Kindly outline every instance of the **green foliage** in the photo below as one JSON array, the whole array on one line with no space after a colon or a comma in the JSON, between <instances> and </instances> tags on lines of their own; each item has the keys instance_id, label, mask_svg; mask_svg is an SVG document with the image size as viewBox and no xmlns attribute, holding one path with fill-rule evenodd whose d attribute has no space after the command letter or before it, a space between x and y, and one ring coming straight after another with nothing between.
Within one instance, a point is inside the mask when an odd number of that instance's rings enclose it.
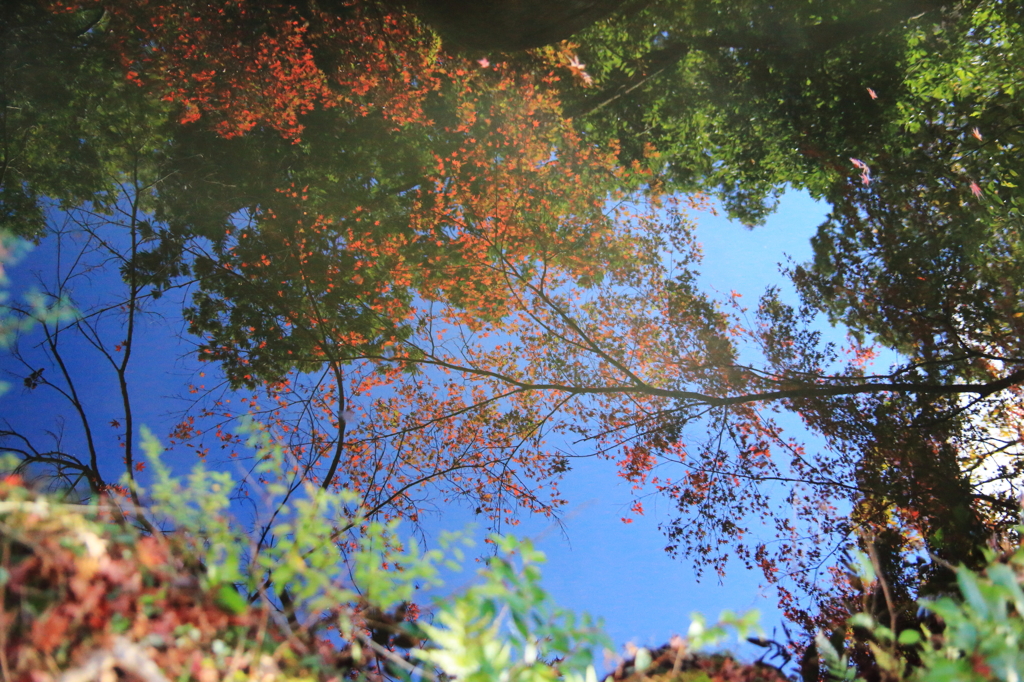
<instances>
[{"instance_id":1,"label":"green foliage","mask_svg":"<svg viewBox=\"0 0 1024 682\"><path fill-rule=\"evenodd\" d=\"M143 444L154 480L148 491L136 489L149 506L132 512L154 527L175 527L150 536L107 516L112 505L58 505L19 486L15 476L0 482L0 544L5 544L3 574L7 603L20 611L15 632L31 650L16 651L13 666L31 665L40 652L62 670L83 659L91 647L104 646L103 631L115 638L119 649L146 658L168 673L181 673L182 660L196 660L172 651L201 651L203 666L218 670L274 669L282 678L326 679L337 672L338 661L347 661L352 670L367 673L382 664L398 679L459 679L472 682L597 682L592 653L610 644L597 622L556 607L540 585L544 556L527 541L492 535L495 554L479 572L477 581L452 597L437 601L432 622L391 623L396 630L413 633L419 642L406 658L366 633L388 608L411 599L417 586L440 586L439 568L456 569L464 557L459 547L465 541L455 533L441 537L441 549L422 552L414 542L403 542L394 524L371 523L346 511L358 501L348 492L331 493L312 486L288 505L278 501L269 537L258 547L229 520L231 476L198 466L184 479L176 478L161 461L157 440L147 432ZM756 612L739 617L727 612L711 627L695 613L689 643L673 642L681 654L721 643L729 626L744 636L756 626ZM63 578L45 574L52 587L33 582L33 603L24 602L25 564L10 564L10 546L20 555L58 551L46 560L68 572ZM255 424L242 426L256 452L258 473L271 475L286 465L282 453ZM331 657L312 635L327 623L329 616L345 643L341 659ZM158 622L168 608L175 609L174 648L141 649L167 640ZM278 601L294 617L271 628L272 641L266 641L267 615ZM133 605L134 588L106 584L103 577L108 572L143 588ZM75 597L83 593L93 595L87 629ZM640 672L652 663L651 651L639 650L631 668ZM268 499L287 494L285 486L267 485ZM50 628L64 632L58 639L44 634ZM348 542L345 562L337 550Z\"/></svg>"},{"instance_id":2,"label":"green foliage","mask_svg":"<svg viewBox=\"0 0 1024 682\"><path fill-rule=\"evenodd\" d=\"M10 304L9 280L5 268L16 263L30 247L29 243L0 228L0 350L9 347L16 337L28 331L38 322L63 320L74 316L73 308L65 301L48 302L42 294L31 290L23 296L24 302L29 312L26 316L13 314ZM10 387L6 382L0 381L0 395Z\"/></svg>"},{"instance_id":3,"label":"green foliage","mask_svg":"<svg viewBox=\"0 0 1024 682\"><path fill-rule=\"evenodd\" d=\"M760 615L756 609L739 615L729 610L721 612L717 623L709 626L702 614L695 612L691 614L691 622L686 635L693 650L717 647L727 638L730 629L735 630L739 641L745 640L752 633L762 634L759 623Z\"/></svg>"},{"instance_id":4,"label":"green foliage","mask_svg":"<svg viewBox=\"0 0 1024 682\"><path fill-rule=\"evenodd\" d=\"M27 330L25 318L20 319L12 315L7 304L10 294L8 290L10 282L6 272L5 268L16 263L27 246L25 242L16 238L8 232L0 230L0 349L8 347L17 335ZM7 384L0 383L0 392L4 391Z\"/></svg>"},{"instance_id":5,"label":"green foliage","mask_svg":"<svg viewBox=\"0 0 1024 682\"><path fill-rule=\"evenodd\" d=\"M155 479L149 491L137 489L140 499L152 501L146 509L127 509L154 529L155 535L142 534L132 526L109 516L114 505L62 505L27 490L15 475L0 481L0 580L6 607L16 614L5 666L33 669L47 656L49 669L67 669L97 648L110 647L105 632L117 642L107 656L118 661L119 651L150 659L170 675L187 673L190 651L200 652L204 665L220 670L277 671L283 678L329 679L343 660L353 670L369 671L382 664L399 676L436 677L434 670L472 680L554 680L563 674L574 680L596 682L590 648L608 643L595 622L554 607L540 585L540 554L527 542L494 536L497 553L480 573L478 583L439 603L433 624L391 624L397 629L416 633L420 646L407 659L368 635L376 617L399 602L410 602L417 587L439 587L441 567L456 569L463 558L458 534L443 535L440 549L422 552L414 542L401 540L395 524L378 524L347 512L358 501L348 492L330 493L312 486L288 504L278 503L269 535L259 546L227 516L233 485L228 474L197 467L182 481L160 462L160 445L146 432L143 446ZM281 452L254 425L243 426L257 452L258 472L270 474L285 465ZM327 654L315 631L335 626L346 644L341 660ZM175 646L168 649L166 622L174 625ZM266 616L279 609L291 616L267 623ZM268 495L283 495L287 490L272 483Z\"/></svg>"},{"instance_id":6,"label":"green foliage","mask_svg":"<svg viewBox=\"0 0 1024 682\"><path fill-rule=\"evenodd\" d=\"M217 595L217 603L230 612L243 612L248 604L239 594L266 594L272 584L286 589L295 612L312 624L325 612L338 613L338 631L359 650L370 643L358 636L351 610L339 609L339 605L364 603L384 613L398 603L412 601L416 587L440 587L440 568L457 569L464 556L458 545L465 543L459 534L442 534L438 549L423 552L414 540L402 541L395 522L384 525L347 512L358 507L356 497L347 491L331 493L310 484L302 497L276 508L277 521L257 554L251 556L251 540L227 517L228 493L235 488L228 474L196 466L185 481L175 478L160 460L160 445L147 431L143 445L155 478L150 493L154 504L148 510L156 522L168 522L200 540L205 589ZM452 599L440 601L434 624L420 624L417 629L427 637L427 644L412 653L415 658L466 680L552 681L564 673L574 680L595 680L591 649L609 643L595 622L555 607L540 585L539 565L545 558L526 541L496 536L491 538L498 552L479 573L479 582ZM240 427L256 450L257 473L272 475L286 466L282 451L254 423ZM350 529L360 532L346 564L339 560L338 544ZM286 495L287 487L272 482L265 487L269 498ZM559 659L557 670L549 660Z\"/></svg>"},{"instance_id":7,"label":"green foliage","mask_svg":"<svg viewBox=\"0 0 1024 682\"><path fill-rule=\"evenodd\" d=\"M285 586L296 609L314 618L338 605L357 602L361 598L378 608L387 609L398 603L411 600L416 586L440 586L439 573L442 566L455 567L441 549L421 552L414 539L403 544L397 533L397 523L380 524L346 510L358 507L356 496L346 491L331 493L307 482L302 496L289 503L277 503L274 513L279 521L273 524L266 539L253 555L251 540L228 516L229 494L236 488L229 473L209 471L199 463L184 482L172 476L168 468L160 462L160 447L154 436L144 429L143 447L154 473L151 512L157 522L167 521L202 540L205 578L210 589L239 584L250 595L263 594L269 585ZM250 422L240 427L259 463L254 473L273 476L287 467L281 447L271 442L259 426ZM339 546L349 530L360 530L354 551L349 554L353 581L348 580L349 568L339 558ZM264 488L268 500L279 499L287 493L287 486L272 481ZM452 535L443 536L441 546L448 549L455 543ZM351 622L343 619L341 632L350 632ZM384 570L391 565L401 570Z\"/></svg>"},{"instance_id":8,"label":"green foliage","mask_svg":"<svg viewBox=\"0 0 1024 682\"><path fill-rule=\"evenodd\" d=\"M437 603L432 622L390 623L397 630L414 634L418 642L406 657L368 633L389 607L413 598L415 586L440 586L439 568L456 569L463 558L458 534L442 535L441 549L421 552L413 542L403 543L394 524L377 524L345 511L358 501L349 492L329 493L311 486L302 498L276 508L278 521L259 548L229 520L231 476L199 466L184 479L176 478L160 460L160 445L147 431L143 445L154 480L148 491L136 489L149 506L125 510L158 526L175 528L143 534L110 503L63 506L22 486L16 476L0 480L0 580L6 612L13 614L4 670L13 675L45 665L53 674L85 675L92 665L183 679L205 679L243 679L237 675L260 673L260 679L337 680L339 672L374 677L384 671L397 680L457 678L466 682L597 682L593 650L610 645L598 623L554 606L540 584L544 556L527 541L492 535L495 552L473 585ZM711 628L696 614L690 642L673 641L679 655L721 642L727 626L737 628L742 636L755 627L756 612L740 617L727 613ZM286 464L281 453L255 424L242 426L257 453L259 472L270 475ZM294 619L266 621L274 610L270 591L287 595ZM344 642L341 652L315 635L331 616ZM358 529L358 539L341 562L338 550L346 531ZM639 672L652 664L651 652L640 649L631 668ZM288 490L271 482L268 495L284 495ZM704 664L686 654L687 670Z\"/></svg>"},{"instance_id":9,"label":"green foliage","mask_svg":"<svg viewBox=\"0 0 1024 682\"><path fill-rule=\"evenodd\" d=\"M16 0L0 6L0 153L0 224L20 237L37 240L44 236L47 211L53 211L50 201L66 207L88 203L100 211L109 210L117 200L122 174L136 174L168 136L169 105L126 80L114 54L99 47L106 38L107 13L99 7L73 13L49 11L45 3Z\"/></svg>"},{"instance_id":10,"label":"green foliage","mask_svg":"<svg viewBox=\"0 0 1024 682\"><path fill-rule=\"evenodd\" d=\"M1024 565L1024 551L1018 550L1008 563L994 562L981 574L961 568L956 573L964 600L960 601L945 597L932 601L923 601L922 606L941 617L946 625L941 646L923 646L922 659L929 672L921 677L928 682L946 682L952 680L1000 679L1004 682L1017 682L1024 673L1024 592L1020 589L1021 569ZM922 639L930 640L928 630L924 628L921 637L915 632L901 633L900 643L913 644Z\"/></svg>"},{"instance_id":11,"label":"green foliage","mask_svg":"<svg viewBox=\"0 0 1024 682\"><path fill-rule=\"evenodd\" d=\"M849 624L870 634L868 644L877 666L891 678L919 682L950 682L998 680L1002 682L1018 682L1024 674L1024 591L1021 584L1024 579L1024 546L1007 556L997 557L988 549L988 566L976 571L961 566L955 570L960 596L949 595L917 601L921 608L939 619L929 618L928 623L895 632L865 612L850 617ZM823 634L819 634L815 643L834 679L852 681L858 679L847 655L841 655ZM875 572L869 563L863 561L859 573L865 583L873 581Z\"/></svg>"},{"instance_id":12,"label":"green foliage","mask_svg":"<svg viewBox=\"0 0 1024 682\"><path fill-rule=\"evenodd\" d=\"M764 221L785 185L805 188L822 198L850 167L848 159L899 133L892 119L898 113L892 99L869 97L868 88L887 95L900 89L905 73L903 30L909 18L921 13L916 22L930 27L938 18L937 8L926 3L787 0L775 3L677 1L648 3L641 10L600 23L579 36L580 54L596 84L596 90L567 90L568 110L599 140L619 139L623 161L639 161L659 172L671 186L685 191L702 190L717 193L732 216L752 225Z\"/></svg>"},{"instance_id":13,"label":"green foliage","mask_svg":"<svg viewBox=\"0 0 1024 682\"><path fill-rule=\"evenodd\" d=\"M492 539L499 553L480 574L481 582L470 588L437 614L436 624L420 626L435 646L414 652L414 656L439 668L449 675L471 682L550 682L561 677L572 682L596 682L592 658L592 648L609 642L595 623L585 616L578 620L572 613L554 607L540 585L540 572L537 565L544 560L543 554L535 550L530 542L495 535ZM557 670L548 660L553 656L558 658ZM512 557L519 557L519 567Z\"/></svg>"}]
</instances>

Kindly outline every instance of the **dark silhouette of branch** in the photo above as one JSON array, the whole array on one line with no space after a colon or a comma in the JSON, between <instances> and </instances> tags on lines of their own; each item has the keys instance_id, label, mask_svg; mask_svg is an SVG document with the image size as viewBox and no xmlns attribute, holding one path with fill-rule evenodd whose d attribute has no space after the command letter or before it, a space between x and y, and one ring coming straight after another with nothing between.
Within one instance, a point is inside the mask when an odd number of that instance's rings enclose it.
<instances>
[{"instance_id":1,"label":"dark silhouette of branch","mask_svg":"<svg viewBox=\"0 0 1024 682\"><path fill-rule=\"evenodd\" d=\"M629 383L600 386L578 386L560 383L523 381L507 374L456 363L434 357L412 359L369 355L365 359L387 362L436 366L455 372L489 378L526 390L563 392L574 395L635 394L681 400L691 404L718 407L787 400L887 393L931 395L950 395L971 394L985 397L1014 386L1024 383L1024 367L1002 378L985 383L960 383L934 384L918 382L872 382L849 385L804 384L785 389L728 396L714 396L694 391L660 388L639 380ZM836 378L832 381L849 380Z\"/></svg>"}]
</instances>

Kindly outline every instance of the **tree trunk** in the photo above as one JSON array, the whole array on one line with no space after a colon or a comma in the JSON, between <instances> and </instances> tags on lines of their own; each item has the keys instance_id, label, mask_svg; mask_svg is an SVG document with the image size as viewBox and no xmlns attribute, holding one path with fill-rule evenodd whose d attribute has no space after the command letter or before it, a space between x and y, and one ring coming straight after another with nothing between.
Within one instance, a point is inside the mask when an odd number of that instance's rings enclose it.
<instances>
[{"instance_id":1,"label":"tree trunk","mask_svg":"<svg viewBox=\"0 0 1024 682\"><path fill-rule=\"evenodd\" d=\"M480 50L511 51L527 49L561 41L631 3L620 0L409 0L408 8L431 24L447 40L459 47Z\"/></svg>"}]
</instances>

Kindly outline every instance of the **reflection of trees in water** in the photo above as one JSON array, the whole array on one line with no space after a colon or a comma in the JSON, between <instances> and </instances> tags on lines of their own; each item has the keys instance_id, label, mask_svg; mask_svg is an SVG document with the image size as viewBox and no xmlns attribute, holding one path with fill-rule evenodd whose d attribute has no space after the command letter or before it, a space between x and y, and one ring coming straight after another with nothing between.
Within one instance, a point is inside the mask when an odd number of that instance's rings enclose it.
<instances>
[{"instance_id":1,"label":"reflection of trees in water","mask_svg":"<svg viewBox=\"0 0 1024 682\"><path fill-rule=\"evenodd\" d=\"M949 578L935 565L916 567L921 544L945 561L975 563L978 542L1015 522L1023 320L1016 186L1020 110L995 53L1017 44L1010 17L944 13L934 6L879 3L878 12L837 4L834 21L815 20L804 5L694 7L682 2L646 3L588 29L585 41L524 54L459 56L408 15L370 3L331 13L326 5L175 3L161 10L124 0L107 10L49 15L32 2L8 5L4 74L4 212L23 235L42 234L41 196L62 202L89 252L123 280L104 309L118 331L105 337L94 310L58 330L82 335L112 369L121 406L119 468L135 473L135 421L128 377L140 300L187 283L193 296L183 314L202 359L217 362L226 380L177 425L174 440L236 452L243 447L226 429L237 412L225 402L237 388L290 453L290 490L303 478L360 489L373 512L416 519L423 509L462 500L499 525L521 510L558 513L557 483L577 455L608 457L638 490L668 495L680 513L665 525L670 548L719 569L734 551L773 580L781 573L838 613L817 577L861 533L879 538L877 549L906 599ZM717 191L734 214L756 223L785 182L808 188L834 207L815 239L816 261L792 269L804 306L789 307L770 291L753 311L713 299L695 285L697 254L687 219L669 196L680 189ZM430 5L487 49L498 30L511 42L542 39L508 32L490 11L564 26L587 23L609 8L597 3L549 3L553 18L524 4ZM9 438L68 482L85 481L94 490L113 482L85 425L78 453L29 444L13 424ZM60 345L45 341L53 325L42 330L49 366L25 358L16 375L27 391L64 390L73 414L87 409L62 378ZM796 410L829 446L811 453L776 426L771 410ZM850 354L820 342L813 320L819 310L854 332ZM865 368L870 337L903 353L903 364L873 376ZM985 489L976 478L993 456L1005 458L1007 488ZM970 63L982 85L950 84L949 72ZM784 592L791 617L808 621L815 615ZM764 491L772 481L791 486L782 505ZM746 540L764 522L779 536L772 542ZM932 32L943 21L965 30Z\"/></svg>"}]
</instances>

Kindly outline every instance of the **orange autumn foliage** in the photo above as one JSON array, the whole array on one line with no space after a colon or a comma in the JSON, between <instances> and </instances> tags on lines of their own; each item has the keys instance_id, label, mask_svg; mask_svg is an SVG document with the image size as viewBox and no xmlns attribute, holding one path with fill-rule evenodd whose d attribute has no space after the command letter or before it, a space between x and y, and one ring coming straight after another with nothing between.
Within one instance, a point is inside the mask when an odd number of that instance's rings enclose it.
<instances>
[{"instance_id":1,"label":"orange autumn foliage","mask_svg":"<svg viewBox=\"0 0 1024 682\"><path fill-rule=\"evenodd\" d=\"M164 99L180 106L180 122L191 123L205 117L214 130L227 138L241 135L257 126L268 126L297 142L304 130L299 118L316 107L344 107L358 116L377 109L397 125L426 120L421 106L425 95L438 87L438 50L432 34L411 16L353 2L343 16L315 10L301 17L289 3L224 0L217 2L182 1L156 4L134 0L116 0L108 2L52 3L59 12L101 8L110 15L106 29L112 37L127 79L139 86L152 87ZM317 54L327 63L318 64Z\"/></svg>"}]
</instances>

